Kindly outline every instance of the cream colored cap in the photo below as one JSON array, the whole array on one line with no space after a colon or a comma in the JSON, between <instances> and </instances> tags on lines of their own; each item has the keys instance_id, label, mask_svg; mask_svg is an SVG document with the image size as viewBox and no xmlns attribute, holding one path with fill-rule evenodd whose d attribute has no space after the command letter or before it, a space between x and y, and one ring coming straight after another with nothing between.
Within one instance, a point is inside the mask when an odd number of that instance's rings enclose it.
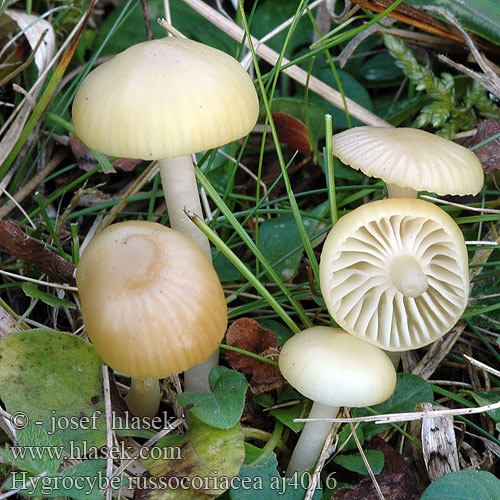
<instances>
[{"instance_id":1,"label":"cream colored cap","mask_svg":"<svg viewBox=\"0 0 500 500\"><path fill-rule=\"evenodd\" d=\"M220 146L242 137L250 132L257 120L259 108L258 99L252 80L238 62L226 53L205 45L186 39L170 37L144 42L133 46L93 70L83 82L76 95L73 106L73 120L78 136L88 146L104 154L148 160L179 157Z\"/></svg>"},{"instance_id":2,"label":"cream colored cap","mask_svg":"<svg viewBox=\"0 0 500 500\"><path fill-rule=\"evenodd\" d=\"M105 362L115 370L135 378L162 378L184 371L208 358L217 348L225 333L227 322L227 309L223 291L214 268L201 248L184 235L156 223L135 221L112 224L96 236L84 251L77 268L77 281L84 323L90 339Z\"/></svg>"},{"instance_id":3,"label":"cream colored cap","mask_svg":"<svg viewBox=\"0 0 500 500\"><path fill-rule=\"evenodd\" d=\"M480 162L473 152L451 141L419 129L364 126L350 129L334 135L332 139L333 154L346 164L370 176L382 179L387 183L420 191L427 191L442 195L450 194L457 195L476 194L482 189L484 181L484 173Z\"/></svg>"},{"instance_id":4,"label":"cream colored cap","mask_svg":"<svg viewBox=\"0 0 500 500\"><path fill-rule=\"evenodd\" d=\"M362 407L379 403L389 398L393 392L396 384L396 374L392 362L383 351L372 345L348 334L340 329L325 327L313 327L296 334L284 344L279 357L279 367L285 379L302 394L312 400L328 406L337 406Z\"/></svg>"},{"instance_id":5,"label":"cream colored cap","mask_svg":"<svg viewBox=\"0 0 500 500\"><path fill-rule=\"evenodd\" d=\"M422 200L393 198L373 202L360 207L339 219L327 237L321 254L320 271L321 291L328 309L337 324L350 333L389 351L401 351L418 348L434 341L452 328L466 308L469 289L467 251L463 236L458 226L446 212L432 204Z\"/></svg>"}]
</instances>

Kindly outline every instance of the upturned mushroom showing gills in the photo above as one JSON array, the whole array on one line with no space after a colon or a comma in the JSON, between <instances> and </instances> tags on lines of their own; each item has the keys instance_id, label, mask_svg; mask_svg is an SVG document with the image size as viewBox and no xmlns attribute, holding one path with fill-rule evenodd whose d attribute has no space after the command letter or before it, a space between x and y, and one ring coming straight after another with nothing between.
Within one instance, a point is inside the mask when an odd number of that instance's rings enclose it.
<instances>
[{"instance_id":1,"label":"upturned mushroom showing gills","mask_svg":"<svg viewBox=\"0 0 500 500\"><path fill-rule=\"evenodd\" d=\"M427 191L442 195L458 195L477 194L482 188L484 180L484 173L480 162L473 152L456 143L422 130L411 128L399 128L367 126L353 128L336 134L332 138L332 151L341 161L369 176L381 179L387 183L389 197L416 198L419 191Z\"/></svg>"},{"instance_id":2,"label":"upturned mushroom showing gills","mask_svg":"<svg viewBox=\"0 0 500 500\"><path fill-rule=\"evenodd\" d=\"M211 257L208 239L186 216L185 209L202 216L198 189L191 157L194 153L218 147L247 135L256 123L259 110L258 98L251 78L236 60L224 52L188 39L170 37L136 44L93 70L84 80L75 97L72 113L77 134L86 145L104 154L147 160L158 160L169 217L170 227L190 237ZM219 358L214 355L206 364L185 376L185 390L208 390L208 374Z\"/></svg>"},{"instance_id":3,"label":"upturned mushroom showing gills","mask_svg":"<svg viewBox=\"0 0 500 500\"><path fill-rule=\"evenodd\" d=\"M78 265L76 278L80 298L83 319L88 335L100 356L113 370L132 377L132 387L127 403L136 415L155 415L159 402L158 379L182 372L208 358L217 348L224 335L227 324L227 309L223 291L213 266L200 247L182 234L153 222L130 221L111 225L96 236L85 249Z\"/></svg>"},{"instance_id":4,"label":"upturned mushroom showing gills","mask_svg":"<svg viewBox=\"0 0 500 500\"><path fill-rule=\"evenodd\" d=\"M338 325L348 332L389 351L402 351L419 348L432 342L446 333L454 326L466 307L469 289L468 270L468 257L464 238L458 226L448 214L434 205L422 200L393 198L373 202L359 207L341 218L328 235L322 250L320 265L321 290L328 310Z\"/></svg>"},{"instance_id":5,"label":"upturned mushroom showing gills","mask_svg":"<svg viewBox=\"0 0 500 500\"><path fill-rule=\"evenodd\" d=\"M341 330L327 327L313 327L296 334L284 344L279 357L279 367L285 379L299 392L314 402L308 418L312 419L335 418L341 406L362 407L381 403L390 397L396 385L396 373L391 361L382 350ZM332 421L310 421L304 426L289 463L286 473L287 477L312 467L318 459L325 440L332 426Z\"/></svg>"}]
</instances>

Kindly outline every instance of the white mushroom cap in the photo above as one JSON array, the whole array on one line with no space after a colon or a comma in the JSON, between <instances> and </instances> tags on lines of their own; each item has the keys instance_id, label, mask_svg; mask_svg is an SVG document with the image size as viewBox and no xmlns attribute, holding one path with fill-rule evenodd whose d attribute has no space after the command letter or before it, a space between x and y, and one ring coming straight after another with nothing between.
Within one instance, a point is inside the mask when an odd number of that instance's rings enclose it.
<instances>
[{"instance_id":1,"label":"white mushroom cap","mask_svg":"<svg viewBox=\"0 0 500 500\"><path fill-rule=\"evenodd\" d=\"M337 324L350 333L389 351L400 351L418 348L434 341L452 328L466 308L469 288L467 252L463 236L458 226L446 212L425 200L392 198L370 203L357 208L339 220L328 235L321 254L320 271L321 290L328 309Z\"/></svg>"},{"instance_id":2,"label":"white mushroom cap","mask_svg":"<svg viewBox=\"0 0 500 500\"><path fill-rule=\"evenodd\" d=\"M247 73L235 59L223 52L208 46L186 39L169 37L136 44L98 67L89 74L77 92L73 106L73 121L79 137L88 146L105 154L148 160L178 157L220 146L242 137L250 132L257 119L259 108L257 95L252 81Z\"/></svg>"},{"instance_id":3,"label":"white mushroom cap","mask_svg":"<svg viewBox=\"0 0 500 500\"><path fill-rule=\"evenodd\" d=\"M179 373L207 359L217 348L225 333L227 322L227 309L223 290L213 266L201 248L184 235L156 223L141 221L129 221L111 225L96 236L85 249L78 265L76 278L81 302L83 320L89 336L102 359L115 370L135 378L161 378Z\"/></svg>"},{"instance_id":4,"label":"white mushroom cap","mask_svg":"<svg viewBox=\"0 0 500 500\"><path fill-rule=\"evenodd\" d=\"M419 191L427 191L442 195L450 194L457 195L476 194L483 188L484 174L480 161L473 152L451 141L419 129L366 126L350 129L334 135L332 139L332 153L345 163L369 176L379 178L390 184Z\"/></svg>"},{"instance_id":5,"label":"white mushroom cap","mask_svg":"<svg viewBox=\"0 0 500 500\"><path fill-rule=\"evenodd\" d=\"M284 344L279 357L279 367L286 380L303 395L316 402L329 406L337 407L341 406L362 407L379 403L389 398L394 390L396 382L396 373L391 361L385 353L373 345L363 341L341 330L327 327L313 327L296 334Z\"/></svg>"}]
</instances>

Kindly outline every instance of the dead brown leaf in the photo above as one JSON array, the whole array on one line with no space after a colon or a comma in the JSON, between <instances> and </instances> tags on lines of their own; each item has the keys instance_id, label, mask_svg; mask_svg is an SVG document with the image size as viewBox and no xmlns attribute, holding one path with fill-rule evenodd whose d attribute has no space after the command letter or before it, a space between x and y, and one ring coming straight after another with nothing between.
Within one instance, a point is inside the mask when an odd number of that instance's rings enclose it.
<instances>
[{"instance_id":1,"label":"dead brown leaf","mask_svg":"<svg viewBox=\"0 0 500 500\"><path fill-rule=\"evenodd\" d=\"M261 327L256 320L248 318L240 318L233 323L229 328L226 335L226 343L231 346L248 351L273 360L277 360L279 356L279 351L280 347L274 335L274 333ZM280 372L278 367L243 354L228 350L225 357L232 368L247 374L252 374L250 385L252 392L256 394L272 390L281 386L286 383Z\"/></svg>"},{"instance_id":2,"label":"dead brown leaf","mask_svg":"<svg viewBox=\"0 0 500 500\"><path fill-rule=\"evenodd\" d=\"M376 436L368 443L368 448L382 451L384 455L384 467L381 473L376 476L377 482L386 500L418 500L423 492L423 486L417 482L416 475L413 469L409 466L405 460L395 449L382 439ZM360 481L357 485L352 488L340 488L330 500L378 500L380 498L370 477L366 477Z\"/></svg>"},{"instance_id":3,"label":"dead brown leaf","mask_svg":"<svg viewBox=\"0 0 500 500\"><path fill-rule=\"evenodd\" d=\"M475 150L475 153L482 165L485 174L500 169L500 137ZM464 145L469 148L478 144L496 134L500 133L500 121L496 118L492 118L476 125L477 131L475 135L467 141Z\"/></svg>"},{"instance_id":4,"label":"dead brown leaf","mask_svg":"<svg viewBox=\"0 0 500 500\"><path fill-rule=\"evenodd\" d=\"M73 263L67 261L57 253L53 251L44 244L31 237L26 233L13 221L6 220L0 222L0 250L21 259L34 264L39 268L53 280L57 282L75 285L75 267Z\"/></svg>"},{"instance_id":5,"label":"dead brown leaf","mask_svg":"<svg viewBox=\"0 0 500 500\"><path fill-rule=\"evenodd\" d=\"M80 168L86 171L89 171L95 168L98 164L97 160L94 155L78 138L71 134L70 135L70 146ZM127 172L133 171L135 168L142 160L126 158L119 158L112 162L112 166L117 169Z\"/></svg>"},{"instance_id":6,"label":"dead brown leaf","mask_svg":"<svg viewBox=\"0 0 500 500\"><path fill-rule=\"evenodd\" d=\"M272 114L279 140L286 143L290 151L298 150L302 154L306 155L310 154L312 150L307 129L304 123L297 118L288 114L280 112L273 112Z\"/></svg>"}]
</instances>

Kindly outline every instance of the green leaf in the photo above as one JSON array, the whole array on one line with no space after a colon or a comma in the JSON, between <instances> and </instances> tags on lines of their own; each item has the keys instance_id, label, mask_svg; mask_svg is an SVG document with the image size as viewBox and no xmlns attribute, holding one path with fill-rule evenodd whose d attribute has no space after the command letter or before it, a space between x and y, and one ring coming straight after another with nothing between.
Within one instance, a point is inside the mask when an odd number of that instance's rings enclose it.
<instances>
[{"instance_id":1,"label":"green leaf","mask_svg":"<svg viewBox=\"0 0 500 500\"><path fill-rule=\"evenodd\" d=\"M465 393L471 395L476 401L480 406L484 406L494 404L500 401L500 392L486 392L488 391L475 392L467 390L462 390L461 393ZM488 411L487 412L490 416L495 422L500 422L500 408Z\"/></svg>"},{"instance_id":2,"label":"green leaf","mask_svg":"<svg viewBox=\"0 0 500 500\"><path fill-rule=\"evenodd\" d=\"M294 422L294 418L295 419L303 417L303 405L304 404L300 403L291 407L273 409L269 410L269 413L285 425L290 428L293 432L297 433L301 431L306 423L302 422Z\"/></svg>"},{"instance_id":3,"label":"green leaf","mask_svg":"<svg viewBox=\"0 0 500 500\"><path fill-rule=\"evenodd\" d=\"M203 422L214 427L222 429L228 429L234 426L239 420L242 414L248 385L245 376L236 370L232 370L222 366L218 366L211 371L209 381L212 393L203 393L189 392L176 395L179 402L183 407L193 404L190 413Z\"/></svg>"},{"instance_id":4,"label":"green leaf","mask_svg":"<svg viewBox=\"0 0 500 500\"><path fill-rule=\"evenodd\" d=\"M280 24L295 15L298 3L296 2L264 1L266 2L260 2L251 23L251 31L253 35L259 38L267 34ZM310 44L312 27L306 15L299 20L286 49L285 56L289 58L293 55L298 48ZM265 43L279 53L281 54L288 31L288 27Z\"/></svg>"},{"instance_id":5,"label":"green leaf","mask_svg":"<svg viewBox=\"0 0 500 500\"><path fill-rule=\"evenodd\" d=\"M357 81L348 73L341 70L337 70L340 81L345 95L368 110L374 112L373 104L370 96L362 84ZM319 102L324 105L333 117L333 125L335 130L347 128L348 124L345 112L335 107L323 99L311 95L310 99L314 102ZM318 78L335 89L339 90L332 72L329 67L313 72ZM364 125L358 119L352 119L352 126L357 126Z\"/></svg>"},{"instance_id":6,"label":"green leaf","mask_svg":"<svg viewBox=\"0 0 500 500\"><path fill-rule=\"evenodd\" d=\"M455 15L463 27L480 35L496 44L500 44L500 6L497 0L405 0L406 4L413 6L433 5L442 7ZM430 12L431 16L436 14Z\"/></svg>"},{"instance_id":7,"label":"green leaf","mask_svg":"<svg viewBox=\"0 0 500 500\"><path fill-rule=\"evenodd\" d=\"M105 419L102 386L102 368L103 362L90 343L71 334L41 329L14 333L0 340L0 397L10 413L23 412L29 421L34 422L51 435L57 436L66 451L72 454L77 454L85 442L86 450L106 444Z\"/></svg>"},{"instance_id":8,"label":"green leaf","mask_svg":"<svg viewBox=\"0 0 500 500\"><path fill-rule=\"evenodd\" d=\"M395 64L394 60L389 53L385 52L384 53L376 55L368 59L360 68L360 72L367 85L374 86L380 86L399 81L403 79L404 75L400 68Z\"/></svg>"},{"instance_id":9,"label":"green leaf","mask_svg":"<svg viewBox=\"0 0 500 500\"><path fill-rule=\"evenodd\" d=\"M259 248L278 274L284 282L290 282L297 275L301 262L304 251L304 246L293 214L286 214L271 219L267 219L261 223L259 231ZM323 223L315 219L304 216L303 218L306 231L309 237L319 232L324 225ZM328 207L327 203L323 203L310 212L311 216L321 217L327 212ZM319 243L319 238L312 242L313 246ZM287 255L286 259L282 260Z\"/></svg>"},{"instance_id":10,"label":"green leaf","mask_svg":"<svg viewBox=\"0 0 500 500\"><path fill-rule=\"evenodd\" d=\"M196 500L204 498L208 495L219 495L229 487L229 481L238 474L243 463L245 454L243 433L239 424L229 429L220 429L209 426L191 416L189 431L180 446L179 455L182 459L167 459L151 457L140 461L151 475L157 478L173 478L184 477L188 478L186 485L192 485L194 489L190 488L186 490L190 495L185 495L182 488L170 490L161 487L157 490L151 490L147 496L148 500L165 500L169 499ZM195 490L203 489L203 493Z\"/></svg>"},{"instance_id":11,"label":"green leaf","mask_svg":"<svg viewBox=\"0 0 500 500\"><path fill-rule=\"evenodd\" d=\"M0 450L0 456L2 456L13 466L20 470L25 471L33 475L37 475L46 472L53 475L58 469L63 457L63 450L60 441L54 436L49 436L42 427L32 422L28 422L27 428L17 430L16 436L17 440L17 444Z\"/></svg>"},{"instance_id":12,"label":"green leaf","mask_svg":"<svg viewBox=\"0 0 500 500\"><path fill-rule=\"evenodd\" d=\"M73 304L63 300L59 298L52 294L46 293L40 290L36 284L29 282L24 282L21 287L24 293L29 297L41 300L44 303L53 307L64 307L73 309L77 307Z\"/></svg>"},{"instance_id":13,"label":"green leaf","mask_svg":"<svg viewBox=\"0 0 500 500\"><path fill-rule=\"evenodd\" d=\"M355 449L357 449L356 439L355 441L350 425L344 425L342 429L338 434L339 438L337 446L337 450L343 453L343 452ZM362 426L357 426L355 429L357 437L361 445L363 445L365 441Z\"/></svg>"},{"instance_id":14,"label":"green leaf","mask_svg":"<svg viewBox=\"0 0 500 500\"><path fill-rule=\"evenodd\" d=\"M360 453L350 455L338 455L332 460L337 464L352 472L355 472L360 474L367 475L368 471ZM382 470L384 465L384 454L378 450L366 450L364 453L372 470L375 475L379 474Z\"/></svg>"},{"instance_id":15,"label":"green leaf","mask_svg":"<svg viewBox=\"0 0 500 500\"><path fill-rule=\"evenodd\" d=\"M277 461L276 456L273 452L270 456L264 457L251 465L243 465L229 493L230 500L254 500L257 498L264 500L303 500L307 489L310 476L306 474L302 476L297 475L289 480L280 477L277 471ZM322 496L322 491L319 487L313 496L313 500L320 500Z\"/></svg>"},{"instance_id":16,"label":"green leaf","mask_svg":"<svg viewBox=\"0 0 500 500\"><path fill-rule=\"evenodd\" d=\"M432 389L429 383L419 376L403 373L398 373L396 387L394 392L388 400L378 405L372 407L372 412L362 408L353 410L357 416L392 413L407 412L413 411L417 403L422 402L434 402L434 395ZM362 425L365 439L368 440L378 433L390 427L390 424L377 424L369 422Z\"/></svg>"},{"instance_id":17,"label":"green leaf","mask_svg":"<svg viewBox=\"0 0 500 500\"><path fill-rule=\"evenodd\" d=\"M500 489L500 480L489 472L483 471L461 470L463 471L453 472L445 475L429 485L421 497L421 500L498 500Z\"/></svg>"}]
</instances>

